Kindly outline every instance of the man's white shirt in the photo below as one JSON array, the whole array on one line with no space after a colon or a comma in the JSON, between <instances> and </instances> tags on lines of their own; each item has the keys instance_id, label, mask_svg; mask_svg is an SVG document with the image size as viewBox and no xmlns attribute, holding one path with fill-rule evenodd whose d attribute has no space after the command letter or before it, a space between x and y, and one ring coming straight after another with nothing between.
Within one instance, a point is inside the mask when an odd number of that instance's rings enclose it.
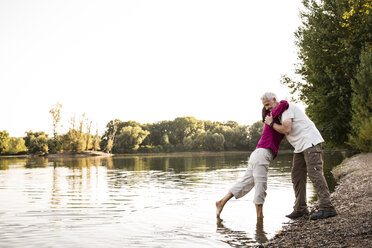
<instances>
[{"instance_id":1,"label":"man's white shirt","mask_svg":"<svg viewBox=\"0 0 372 248\"><path fill-rule=\"evenodd\" d=\"M290 134L286 136L289 143L295 148L294 152L299 153L312 146L324 142L323 138L313 122L308 118L306 114L293 103L289 103L289 108L282 113L282 124L285 120L292 119L292 125Z\"/></svg>"}]
</instances>

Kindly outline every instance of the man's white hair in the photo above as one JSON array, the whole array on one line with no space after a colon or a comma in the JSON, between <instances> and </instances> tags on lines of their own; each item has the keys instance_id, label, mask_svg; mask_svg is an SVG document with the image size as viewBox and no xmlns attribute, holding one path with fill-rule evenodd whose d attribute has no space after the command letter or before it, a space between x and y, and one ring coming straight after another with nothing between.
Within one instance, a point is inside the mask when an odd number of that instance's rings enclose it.
<instances>
[{"instance_id":1,"label":"man's white hair","mask_svg":"<svg viewBox=\"0 0 372 248\"><path fill-rule=\"evenodd\" d=\"M275 93L270 92L266 92L262 95L261 100L267 99L268 100L272 100L273 98L277 99L277 97Z\"/></svg>"}]
</instances>

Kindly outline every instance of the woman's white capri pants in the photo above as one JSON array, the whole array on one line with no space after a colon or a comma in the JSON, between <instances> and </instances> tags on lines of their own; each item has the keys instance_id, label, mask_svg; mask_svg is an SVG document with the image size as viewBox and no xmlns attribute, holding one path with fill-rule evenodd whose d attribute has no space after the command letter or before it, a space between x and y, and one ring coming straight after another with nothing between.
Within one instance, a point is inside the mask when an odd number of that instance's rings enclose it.
<instances>
[{"instance_id":1,"label":"woman's white capri pants","mask_svg":"<svg viewBox=\"0 0 372 248\"><path fill-rule=\"evenodd\" d=\"M266 195L267 184L267 180L268 168L270 163L273 159L273 154L271 150L267 148L257 148L251 155L248 163L248 167L244 175L230 190L236 199L240 198L247 194L254 186L255 190L255 193L253 202L258 205L264 203Z\"/></svg>"}]
</instances>

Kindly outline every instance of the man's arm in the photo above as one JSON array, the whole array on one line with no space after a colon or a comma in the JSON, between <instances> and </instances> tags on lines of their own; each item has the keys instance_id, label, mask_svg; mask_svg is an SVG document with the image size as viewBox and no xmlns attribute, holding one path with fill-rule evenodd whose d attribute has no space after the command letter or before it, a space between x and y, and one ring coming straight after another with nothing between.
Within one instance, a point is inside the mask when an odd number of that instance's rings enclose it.
<instances>
[{"instance_id":1,"label":"man's arm","mask_svg":"<svg viewBox=\"0 0 372 248\"><path fill-rule=\"evenodd\" d=\"M291 131L292 121L292 119L288 119L288 120L283 121L282 125L275 123L272 126L273 129L280 133L285 135L289 135ZM265 124L270 125L273 121L273 120L272 116L266 116L265 120Z\"/></svg>"}]
</instances>

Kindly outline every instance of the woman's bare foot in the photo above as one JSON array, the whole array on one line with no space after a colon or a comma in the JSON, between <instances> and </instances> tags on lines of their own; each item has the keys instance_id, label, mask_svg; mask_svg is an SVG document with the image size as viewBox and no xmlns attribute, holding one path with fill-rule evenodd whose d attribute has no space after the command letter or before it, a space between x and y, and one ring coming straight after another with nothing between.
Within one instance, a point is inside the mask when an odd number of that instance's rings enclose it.
<instances>
[{"instance_id":1,"label":"woman's bare foot","mask_svg":"<svg viewBox=\"0 0 372 248\"><path fill-rule=\"evenodd\" d=\"M224 206L227 202L228 201L233 197L233 194L230 192L228 192L221 200L216 202L216 217L219 218L220 218L220 215L224 207Z\"/></svg>"},{"instance_id":2,"label":"woman's bare foot","mask_svg":"<svg viewBox=\"0 0 372 248\"><path fill-rule=\"evenodd\" d=\"M216 217L219 218L220 218L220 215L223 209L224 205L221 200L219 201L217 201L216 204Z\"/></svg>"}]
</instances>

